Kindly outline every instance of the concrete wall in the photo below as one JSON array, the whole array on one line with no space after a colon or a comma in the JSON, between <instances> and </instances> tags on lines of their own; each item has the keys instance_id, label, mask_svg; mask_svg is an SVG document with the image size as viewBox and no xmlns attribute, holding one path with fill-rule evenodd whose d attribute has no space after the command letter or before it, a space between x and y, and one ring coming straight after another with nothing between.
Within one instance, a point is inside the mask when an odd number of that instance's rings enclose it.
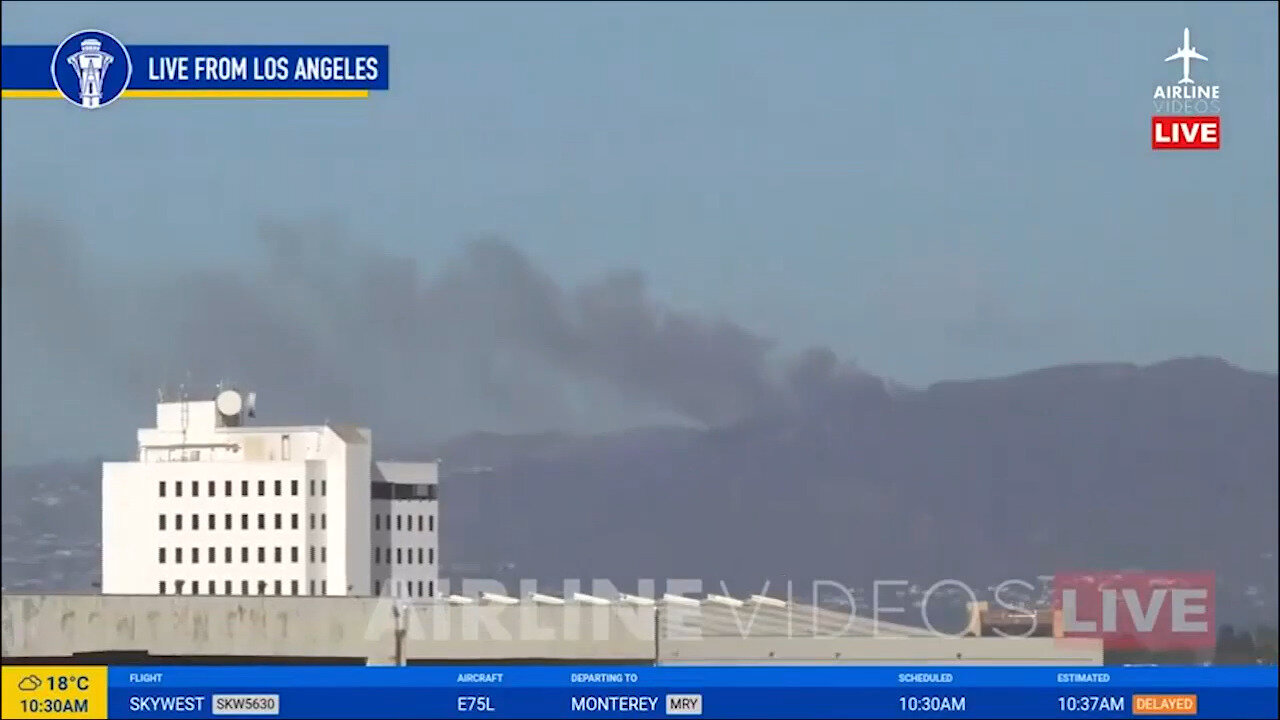
<instances>
[{"instance_id":1,"label":"concrete wall","mask_svg":"<svg viewBox=\"0 0 1280 720\"><path fill-rule=\"evenodd\" d=\"M88 652L143 651L162 656L353 657L376 663L403 661L465 662L532 661L561 662L618 662L680 664L821 664L844 663L906 665L946 663L1100 665L1102 660L1101 644L1096 641L1063 641L1050 638L827 637L772 635L745 637L721 633L701 635L697 619L686 612L679 634L659 630L662 607L568 605L453 605L437 603L403 606L385 598L325 597L199 597L8 595L3 597L3 655L8 658L53 658Z\"/></svg>"},{"instance_id":2,"label":"concrete wall","mask_svg":"<svg viewBox=\"0 0 1280 720\"><path fill-rule=\"evenodd\" d=\"M447 605L401 606L386 598L296 597L23 596L6 594L3 598L3 655L7 657L56 657L88 652L145 651L153 655L362 657L377 662L394 662L398 650L404 659L445 661L519 659L652 662L655 654L653 609L534 606Z\"/></svg>"}]
</instances>

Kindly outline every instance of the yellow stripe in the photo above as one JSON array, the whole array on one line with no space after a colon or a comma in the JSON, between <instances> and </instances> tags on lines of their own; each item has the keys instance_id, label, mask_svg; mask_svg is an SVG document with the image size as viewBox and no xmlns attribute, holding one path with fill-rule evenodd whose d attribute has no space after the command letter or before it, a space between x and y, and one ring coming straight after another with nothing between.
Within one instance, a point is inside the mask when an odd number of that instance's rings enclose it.
<instances>
[{"instance_id":1,"label":"yellow stripe","mask_svg":"<svg viewBox=\"0 0 1280 720\"><path fill-rule=\"evenodd\" d=\"M132 98L199 99L285 99L368 98L369 90L313 90L125 90L124 97ZM57 90L21 90L7 89L0 92L0 97L7 99L54 99L63 97Z\"/></svg>"},{"instance_id":2,"label":"yellow stripe","mask_svg":"<svg viewBox=\"0 0 1280 720\"><path fill-rule=\"evenodd\" d=\"M368 98L369 90L314 90L126 90L123 96L131 98L179 98L188 99L209 98L232 99L275 99L298 98Z\"/></svg>"},{"instance_id":3,"label":"yellow stripe","mask_svg":"<svg viewBox=\"0 0 1280 720\"><path fill-rule=\"evenodd\" d=\"M54 90L23 90L5 89L0 92L0 97L18 99L54 99L62 97L58 91Z\"/></svg>"}]
</instances>

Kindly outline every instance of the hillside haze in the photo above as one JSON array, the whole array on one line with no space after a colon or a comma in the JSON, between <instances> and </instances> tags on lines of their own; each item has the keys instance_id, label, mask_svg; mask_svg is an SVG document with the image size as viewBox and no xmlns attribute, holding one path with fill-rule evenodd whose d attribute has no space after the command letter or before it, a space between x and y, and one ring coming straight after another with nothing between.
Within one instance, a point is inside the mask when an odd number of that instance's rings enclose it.
<instances>
[{"instance_id":1,"label":"hillside haze","mask_svg":"<svg viewBox=\"0 0 1280 720\"><path fill-rule=\"evenodd\" d=\"M1240 583L1273 578L1277 525L1277 383L1275 375L1246 372L1215 359L1186 359L1144 367L1117 364L1062 366L996 380L939 383L922 392L892 394L875 384L843 397L826 397L800 410L709 431L652 429L595 437L473 435L448 444L440 453L452 467L492 467L492 473L457 476L446 486L445 544L468 560L487 565L514 563L521 576L630 577L696 577L757 587L764 578L999 578L1074 568L1211 569Z\"/></svg>"}]
</instances>

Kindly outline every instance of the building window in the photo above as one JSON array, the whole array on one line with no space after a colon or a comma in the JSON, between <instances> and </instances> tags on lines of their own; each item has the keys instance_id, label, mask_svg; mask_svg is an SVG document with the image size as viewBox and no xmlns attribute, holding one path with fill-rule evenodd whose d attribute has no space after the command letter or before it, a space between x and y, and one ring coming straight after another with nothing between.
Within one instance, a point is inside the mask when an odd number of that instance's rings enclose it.
<instances>
[{"instance_id":1,"label":"building window","mask_svg":"<svg viewBox=\"0 0 1280 720\"><path fill-rule=\"evenodd\" d=\"M309 560L312 564L316 562L316 550L315 546L309 546Z\"/></svg>"},{"instance_id":2,"label":"building window","mask_svg":"<svg viewBox=\"0 0 1280 720\"><path fill-rule=\"evenodd\" d=\"M209 595L216 595L216 581L210 580L208 584L208 591L207 591Z\"/></svg>"},{"instance_id":3,"label":"building window","mask_svg":"<svg viewBox=\"0 0 1280 720\"><path fill-rule=\"evenodd\" d=\"M233 562L233 554L232 549L229 545L224 548L224 562L229 564ZM226 594L231 594L231 591L228 587Z\"/></svg>"},{"instance_id":4,"label":"building window","mask_svg":"<svg viewBox=\"0 0 1280 720\"><path fill-rule=\"evenodd\" d=\"M249 548L246 546L242 546L241 551L241 563L249 563ZM244 592L247 594L247 588Z\"/></svg>"},{"instance_id":5,"label":"building window","mask_svg":"<svg viewBox=\"0 0 1280 720\"><path fill-rule=\"evenodd\" d=\"M230 513L226 513L224 519L224 528L228 530L233 529L233 515Z\"/></svg>"},{"instance_id":6,"label":"building window","mask_svg":"<svg viewBox=\"0 0 1280 720\"><path fill-rule=\"evenodd\" d=\"M258 581L258 595L266 595L267 582L263 580Z\"/></svg>"},{"instance_id":7,"label":"building window","mask_svg":"<svg viewBox=\"0 0 1280 720\"><path fill-rule=\"evenodd\" d=\"M381 547L374 547L374 564L380 564L381 560Z\"/></svg>"},{"instance_id":8,"label":"building window","mask_svg":"<svg viewBox=\"0 0 1280 720\"><path fill-rule=\"evenodd\" d=\"M211 480L207 484L207 493L210 498L216 496L216 485L215 481Z\"/></svg>"},{"instance_id":9,"label":"building window","mask_svg":"<svg viewBox=\"0 0 1280 720\"><path fill-rule=\"evenodd\" d=\"M274 562L278 563L282 562L282 548L278 546L274 548Z\"/></svg>"},{"instance_id":10,"label":"building window","mask_svg":"<svg viewBox=\"0 0 1280 720\"><path fill-rule=\"evenodd\" d=\"M217 554L216 552L216 548L212 546L208 548L208 561L211 563L216 563L216 558Z\"/></svg>"},{"instance_id":11,"label":"building window","mask_svg":"<svg viewBox=\"0 0 1280 720\"><path fill-rule=\"evenodd\" d=\"M175 497L182 497L183 494L182 489L182 485L181 481L175 481L174 485L175 493Z\"/></svg>"},{"instance_id":12,"label":"building window","mask_svg":"<svg viewBox=\"0 0 1280 720\"><path fill-rule=\"evenodd\" d=\"M266 549L262 546L258 546L258 563L266 563Z\"/></svg>"},{"instance_id":13,"label":"building window","mask_svg":"<svg viewBox=\"0 0 1280 720\"><path fill-rule=\"evenodd\" d=\"M166 516L162 514L158 516L159 522L159 530L163 531L166 530Z\"/></svg>"},{"instance_id":14,"label":"building window","mask_svg":"<svg viewBox=\"0 0 1280 720\"><path fill-rule=\"evenodd\" d=\"M316 529L316 517L314 513L311 513L309 517L309 529L313 530Z\"/></svg>"},{"instance_id":15,"label":"building window","mask_svg":"<svg viewBox=\"0 0 1280 720\"><path fill-rule=\"evenodd\" d=\"M321 563L327 563L327 546L321 546L320 551L321 556L320 559Z\"/></svg>"},{"instance_id":16,"label":"building window","mask_svg":"<svg viewBox=\"0 0 1280 720\"><path fill-rule=\"evenodd\" d=\"M309 595L315 595L315 581L310 579L309 584Z\"/></svg>"},{"instance_id":17,"label":"building window","mask_svg":"<svg viewBox=\"0 0 1280 720\"><path fill-rule=\"evenodd\" d=\"M274 517L274 525L275 529L280 530L283 526L282 517L282 513L276 513Z\"/></svg>"},{"instance_id":18,"label":"building window","mask_svg":"<svg viewBox=\"0 0 1280 720\"><path fill-rule=\"evenodd\" d=\"M406 587L406 595L412 598L413 594L413 585L411 581L405 583Z\"/></svg>"},{"instance_id":19,"label":"building window","mask_svg":"<svg viewBox=\"0 0 1280 720\"><path fill-rule=\"evenodd\" d=\"M327 595L327 580L321 580L321 595Z\"/></svg>"},{"instance_id":20,"label":"building window","mask_svg":"<svg viewBox=\"0 0 1280 720\"><path fill-rule=\"evenodd\" d=\"M241 527L243 531L249 529L249 515L245 512L241 517Z\"/></svg>"},{"instance_id":21,"label":"building window","mask_svg":"<svg viewBox=\"0 0 1280 720\"><path fill-rule=\"evenodd\" d=\"M423 581L419 580L417 583L417 592L419 596L423 596Z\"/></svg>"},{"instance_id":22,"label":"building window","mask_svg":"<svg viewBox=\"0 0 1280 720\"><path fill-rule=\"evenodd\" d=\"M374 530L381 530L381 515L375 514L374 517L375 525Z\"/></svg>"},{"instance_id":23,"label":"building window","mask_svg":"<svg viewBox=\"0 0 1280 720\"><path fill-rule=\"evenodd\" d=\"M224 583L224 595L231 595L233 592L233 582L227 579Z\"/></svg>"},{"instance_id":24,"label":"building window","mask_svg":"<svg viewBox=\"0 0 1280 720\"><path fill-rule=\"evenodd\" d=\"M159 583L159 594L162 595L166 594L166 582L162 580Z\"/></svg>"},{"instance_id":25,"label":"building window","mask_svg":"<svg viewBox=\"0 0 1280 720\"><path fill-rule=\"evenodd\" d=\"M323 530L327 529L327 513L322 513L320 517L321 523L321 529Z\"/></svg>"},{"instance_id":26,"label":"building window","mask_svg":"<svg viewBox=\"0 0 1280 720\"><path fill-rule=\"evenodd\" d=\"M282 496L282 480L274 480L274 492L275 496Z\"/></svg>"},{"instance_id":27,"label":"building window","mask_svg":"<svg viewBox=\"0 0 1280 720\"><path fill-rule=\"evenodd\" d=\"M199 485L198 481L191 481L191 496L195 497L199 496Z\"/></svg>"},{"instance_id":28,"label":"building window","mask_svg":"<svg viewBox=\"0 0 1280 720\"><path fill-rule=\"evenodd\" d=\"M434 515L428 515L428 531L433 533L435 529L434 526Z\"/></svg>"},{"instance_id":29,"label":"building window","mask_svg":"<svg viewBox=\"0 0 1280 720\"><path fill-rule=\"evenodd\" d=\"M241 595L249 595L249 580L241 580Z\"/></svg>"},{"instance_id":30,"label":"building window","mask_svg":"<svg viewBox=\"0 0 1280 720\"><path fill-rule=\"evenodd\" d=\"M194 513L191 516L191 530L199 530L199 515Z\"/></svg>"},{"instance_id":31,"label":"building window","mask_svg":"<svg viewBox=\"0 0 1280 720\"><path fill-rule=\"evenodd\" d=\"M291 546L291 562L296 563L299 561L299 546Z\"/></svg>"},{"instance_id":32,"label":"building window","mask_svg":"<svg viewBox=\"0 0 1280 720\"><path fill-rule=\"evenodd\" d=\"M191 595L195 595L199 594L199 581L193 580L191 584Z\"/></svg>"},{"instance_id":33,"label":"building window","mask_svg":"<svg viewBox=\"0 0 1280 720\"><path fill-rule=\"evenodd\" d=\"M183 555L182 548L178 547L179 548L175 548L174 559L175 564L181 564L183 561Z\"/></svg>"},{"instance_id":34,"label":"building window","mask_svg":"<svg viewBox=\"0 0 1280 720\"><path fill-rule=\"evenodd\" d=\"M402 520L403 516L398 514L397 513L395 522L396 528L394 528L398 531L402 530Z\"/></svg>"},{"instance_id":35,"label":"building window","mask_svg":"<svg viewBox=\"0 0 1280 720\"><path fill-rule=\"evenodd\" d=\"M210 530L216 530L216 515L211 512L208 516L208 525Z\"/></svg>"},{"instance_id":36,"label":"building window","mask_svg":"<svg viewBox=\"0 0 1280 720\"><path fill-rule=\"evenodd\" d=\"M417 550L417 564L423 564L423 550L420 546Z\"/></svg>"},{"instance_id":37,"label":"building window","mask_svg":"<svg viewBox=\"0 0 1280 720\"><path fill-rule=\"evenodd\" d=\"M434 581L428 580L428 596L433 598L434 594Z\"/></svg>"},{"instance_id":38,"label":"building window","mask_svg":"<svg viewBox=\"0 0 1280 720\"><path fill-rule=\"evenodd\" d=\"M175 514L175 530L182 530L183 521L182 521L183 515L179 514Z\"/></svg>"},{"instance_id":39,"label":"building window","mask_svg":"<svg viewBox=\"0 0 1280 720\"><path fill-rule=\"evenodd\" d=\"M281 595L282 585L282 580L274 580L274 595Z\"/></svg>"},{"instance_id":40,"label":"building window","mask_svg":"<svg viewBox=\"0 0 1280 720\"><path fill-rule=\"evenodd\" d=\"M266 530L266 517L264 513L258 513L258 529L262 530Z\"/></svg>"},{"instance_id":41,"label":"building window","mask_svg":"<svg viewBox=\"0 0 1280 720\"><path fill-rule=\"evenodd\" d=\"M162 564L166 563L166 548L160 547L158 550L158 562Z\"/></svg>"},{"instance_id":42,"label":"building window","mask_svg":"<svg viewBox=\"0 0 1280 720\"><path fill-rule=\"evenodd\" d=\"M295 530L299 528L299 514L294 512L291 516L291 529Z\"/></svg>"},{"instance_id":43,"label":"building window","mask_svg":"<svg viewBox=\"0 0 1280 720\"><path fill-rule=\"evenodd\" d=\"M428 564L434 564L434 547L428 549Z\"/></svg>"},{"instance_id":44,"label":"building window","mask_svg":"<svg viewBox=\"0 0 1280 720\"><path fill-rule=\"evenodd\" d=\"M290 496L297 496L299 491L299 481L295 479L290 481Z\"/></svg>"},{"instance_id":45,"label":"building window","mask_svg":"<svg viewBox=\"0 0 1280 720\"><path fill-rule=\"evenodd\" d=\"M249 482L246 480L241 480L241 495L247 497L249 494Z\"/></svg>"},{"instance_id":46,"label":"building window","mask_svg":"<svg viewBox=\"0 0 1280 720\"><path fill-rule=\"evenodd\" d=\"M316 495L316 481L312 478L309 482L309 495L314 496Z\"/></svg>"},{"instance_id":47,"label":"building window","mask_svg":"<svg viewBox=\"0 0 1280 720\"><path fill-rule=\"evenodd\" d=\"M258 480L258 496L265 496L265 480Z\"/></svg>"},{"instance_id":48,"label":"building window","mask_svg":"<svg viewBox=\"0 0 1280 720\"><path fill-rule=\"evenodd\" d=\"M424 528L423 521L423 516L418 514L417 519L417 530L421 532Z\"/></svg>"},{"instance_id":49,"label":"building window","mask_svg":"<svg viewBox=\"0 0 1280 720\"><path fill-rule=\"evenodd\" d=\"M191 564L197 564L200 562L199 557L199 550L197 547L191 548Z\"/></svg>"},{"instance_id":50,"label":"building window","mask_svg":"<svg viewBox=\"0 0 1280 720\"><path fill-rule=\"evenodd\" d=\"M374 595L380 595L381 585L380 581L375 580L373 586L374 591Z\"/></svg>"},{"instance_id":51,"label":"building window","mask_svg":"<svg viewBox=\"0 0 1280 720\"><path fill-rule=\"evenodd\" d=\"M396 548L396 564L402 564L402 548Z\"/></svg>"},{"instance_id":52,"label":"building window","mask_svg":"<svg viewBox=\"0 0 1280 720\"><path fill-rule=\"evenodd\" d=\"M228 497L233 496L233 482L230 480L226 480L224 486L224 495ZM230 586L228 584L228 588L225 594L231 594Z\"/></svg>"},{"instance_id":53,"label":"building window","mask_svg":"<svg viewBox=\"0 0 1280 720\"><path fill-rule=\"evenodd\" d=\"M323 496L327 495L327 480L321 480L321 495Z\"/></svg>"},{"instance_id":54,"label":"building window","mask_svg":"<svg viewBox=\"0 0 1280 720\"><path fill-rule=\"evenodd\" d=\"M160 480L158 485L158 489L159 497L166 497L166 481Z\"/></svg>"},{"instance_id":55,"label":"building window","mask_svg":"<svg viewBox=\"0 0 1280 720\"><path fill-rule=\"evenodd\" d=\"M291 580L291 594L295 596L299 594L299 584L297 580Z\"/></svg>"}]
</instances>

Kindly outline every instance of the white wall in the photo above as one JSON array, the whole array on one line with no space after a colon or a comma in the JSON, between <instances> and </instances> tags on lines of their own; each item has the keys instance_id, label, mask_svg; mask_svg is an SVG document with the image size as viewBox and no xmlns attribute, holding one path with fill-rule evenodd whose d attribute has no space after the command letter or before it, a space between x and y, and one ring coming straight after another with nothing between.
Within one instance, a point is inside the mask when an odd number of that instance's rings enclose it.
<instances>
[{"instance_id":1,"label":"white wall","mask_svg":"<svg viewBox=\"0 0 1280 720\"><path fill-rule=\"evenodd\" d=\"M165 594L175 594L182 580L182 594L190 594L193 582L198 582L200 594L225 594L227 581L231 581L233 594L241 594L247 581L250 594L259 594L259 581L267 581L266 592L274 595L277 580L282 594L293 594L293 583L297 581L299 594L306 593L307 463L195 462L169 462L161 463L105 463L103 482L103 593L160 594L163 581ZM231 562L226 561L226 549L231 548ZM193 553L198 552L199 562L192 563ZM215 554L211 563L208 555L211 547ZM276 548L280 548L280 562L276 562ZM261 547L266 562L259 561Z\"/></svg>"}]
</instances>

